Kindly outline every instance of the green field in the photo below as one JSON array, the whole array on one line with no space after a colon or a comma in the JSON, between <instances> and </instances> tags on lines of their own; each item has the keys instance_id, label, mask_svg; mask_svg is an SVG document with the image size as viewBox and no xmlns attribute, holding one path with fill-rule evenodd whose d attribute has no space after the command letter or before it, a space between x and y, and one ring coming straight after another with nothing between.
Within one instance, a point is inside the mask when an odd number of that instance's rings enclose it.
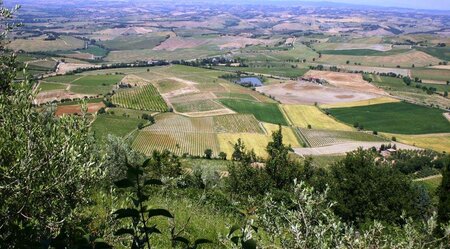
<instances>
[{"instance_id":1,"label":"green field","mask_svg":"<svg viewBox=\"0 0 450 249\"><path fill-rule=\"evenodd\" d=\"M443 133L450 132L450 124L443 115L443 111L436 109L407 103L401 102L399 103L391 103L367 106L344 108L328 109L328 112L335 117L340 120L351 125L358 123L363 126L365 130L371 130L402 134L415 134L438 133Z\"/></svg>"},{"instance_id":2,"label":"green field","mask_svg":"<svg viewBox=\"0 0 450 249\"><path fill-rule=\"evenodd\" d=\"M63 76L58 76L46 78L43 80L47 82L66 83L70 83L75 80L84 76L80 75L65 75Z\"/></svg>"},{"instance_id":3,"label":"green field","mask_svg":"<svg viewBox=\"0 0 450 249\"><path fill-rule=\"evenodd\" d=\"M104 114L102 115L98 115L92 125L92 130L96 138L103 139L107 138L109 134L121 137L123 137L127 135L137 128L138 124L146 122L141 119L132 118L128 117L111 115Z\"/></svg>"},{"instance_id":4,"label":"green field","mask_svg":"<svg viewBox=\"0 0 450 249\"><path fill-rule=\"evenodd\" d=\"M221 99L220 102L235 111L239 113L248 114L252 114L259 120L265 122L284 125L287 125L287 123L277 104L267 103L261 103L250 101L245 100L225 99Z\"/></svg>"},{"instance_id":5,"label":"green field","mask_svg":"<svg viewBox=\"0 0 450 249\"><path fill-rule=\"evenodd\" d=\"M87 94L106 94L112 90L112 86L119 83L124 76L122 75L88 75L90 76L85 76L76 80L71 83L72 84L71 91L76 93Z\"/></svg>"},{"instance_id":6,"label":"green field","mask_svg":"<svg viewBox=\"0 0 450 249\"><path fill-rule=\"evenodd\" d=\"M438 58L445 61L450 61L450 47L430 47L424 48L420 47L416 47L417 50L421 51Z\"/></svg>"},{"instance_id":7,"label":"green field","mask_svg":"<svg viewBox=\"0 0 450 249\"><path fill-rule=\"evenodd\" d=\"M42 91L60 90L63 90L67 88L67 85L64 84L54 83L47 82L43 82L39 84L39 89Z\"/></svg>"},{"instance_id":8,"label":"green field","mask_svg":"<svg viewBox=\"0 0 450 249\"><path fill-rule=\"evenodd\" d=\"M130 89L119 90L112 98L113 103L121 107L138 110L164 112L168 110L167 105L162 97L157 90L153 85L147 85L147 86Z\"/></svg>"},{"instance_id":9,"label":"green field","mask_svg":"<svg viewBox=\"0 0 450 249\"><path fill-rule=\"evenodd\" d=\"M89 46L87 49L79 50L80 52L85 53L89 53L95 55L93 56L98 56L103 57L107 55L109 51L101 47L97 46Z\"/></svg>"},{"instance_id":10,"label":"green field","mask_svg":"<svg viewBox=\"0 0 450 249\"><path fill-rule=\"evenodd\" d=\"M162 42L168 38L165 36L157 36L154 35L150 36L121 36L112 40L108 40L100 43L107 48L114 51L119 50L128 50L147 49L151 49L158 45Z\"/></svg>"}]
</instances>

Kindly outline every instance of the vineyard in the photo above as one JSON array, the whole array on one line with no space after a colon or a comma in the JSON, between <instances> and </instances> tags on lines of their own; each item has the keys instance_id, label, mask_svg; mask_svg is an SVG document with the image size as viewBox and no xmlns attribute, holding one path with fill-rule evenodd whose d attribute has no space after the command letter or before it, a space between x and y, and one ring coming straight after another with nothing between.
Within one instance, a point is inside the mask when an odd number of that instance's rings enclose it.
<instances>
[{"instance_id":1,"label":"vineyard","mask_svg":"<svg viewBox=\"0 0 450 249\"><path fill-rule=\"evenodd\" d=\"M164 100L155 87L151 85L148 85L143 87L124 90L118 91L112 98L113 103L119 106L124 108L140 110L149 111L153 111L164 112L168 110L168 107Z\"/></svg>"},{"instance_id":2,"label":"vineyard","mask_svg":"<svg viewBox=\"0 0 450 249\"><path fill-rule=\"evenodd\" d=\"M220 151L216 134L212 133L204 133L182 132L163 133L148 131L140 131L133 144L133 147L146 155L150 155L155 150L168 150L178 155L182 155L186 153L196 156L203 156L206 149L210 149L213 151L213 155L217 156Z\"/></svg>"},{"instance_id":3,"label":"vineyard","mask_svg":"<svg viewBox=\"0 0 450 249\"><path fill-rule=\"evenodd\" d=\"M263 133L258 121L253 115L243 114L237 114L235 115L228 115L218 116L214 117L214 128L216 132L221 133Z\"/></svg>"},{"instance_id":4,"label":"vineyard","mask_svg":"<svg viewBox=\"0 0 450 249\"><path fill-rule=\"evenodd\" d=\"M342 143L358 141L371 142L380 142L385 140L379 137L366 133L362 132L350 131L341 131L319 130L309 129L297 128L299 133L307 140L308 144L312 147L319 147L338 144Z\"/></svg>"},{"instance_id":5,"label":"vineyard","mask_svg":"<svg viewBox=\"0 0 450 249\"><path fill-rule=\"evenodd\" d=\"M209 111L221 109L224 109L224 107L216 102L212 100L208 99L204 100L200 100L187 102L179 103L173 103L173 105L176 111L184 113L189 112L196 112Z\"/></svg>"},{"instance_id":6,"label":"vineyard","mask_svg":"<svg viewBox=\"0 0 450 249\"><path fill-rule=\"evenodd\" d=\"M190 118L175 114L171 113L166 113L157 116L155 124L144 129L146 131L165 133L173 133L177 132L188 133L214 133L214 123L212 117L196 118Z\"/></svg>"}]
</instances>

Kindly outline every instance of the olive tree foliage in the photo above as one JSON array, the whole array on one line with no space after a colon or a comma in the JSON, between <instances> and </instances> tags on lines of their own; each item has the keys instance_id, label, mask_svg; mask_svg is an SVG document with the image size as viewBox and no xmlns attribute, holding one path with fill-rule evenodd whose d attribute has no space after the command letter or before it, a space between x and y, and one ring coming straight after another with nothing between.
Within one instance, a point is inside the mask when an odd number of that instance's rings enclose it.
<instances>
[{"instance_id":1,"label":"olive tree foliage","mask_svg":"<svg viewBox=\"0 0 450 249\"><path fill-rule=\"evenodd\" d=\"M0 248L36 248L35 243L42 243L57 234L65 223L70 221L74 210L80 205L87 201L88 192L94 183L99 180L101 173L99 168L100 160L96 151L93 138L89 132L89 124L87 119L72 116L56 118L51 110L39 111L31 104L35 96L30 80L26 78L20 82L16 82L17 70L14 54L9 55L2 47L0 65L0 193ZM2 28L11 26L3 23L12 17L12 12L2 9Z\"/></svg>"},{"instance_id":2,"label":"olive tree foliage","mask_svg":"<svg viewBox=\"0 0 450 249\"><path fill-rule=\"evenodd\" d=\"M293 196L288 204L273 201L272 196L266 196L257 219L259 226L269 234L272 245L267 245L268 248L280 244L282 248L296 249L305 248L409 248L448 248L450 241L450 224L442 227L445 232L442 237L435 237L434 231L438 225L435 214L427 220L419 222L404 218L404 226L385 227L382 223L375 221L363 230L344 222L333 211L333 203L327 197L328 190L319 194L302 182L295 185Z\"/></svg>"}]
</instances>

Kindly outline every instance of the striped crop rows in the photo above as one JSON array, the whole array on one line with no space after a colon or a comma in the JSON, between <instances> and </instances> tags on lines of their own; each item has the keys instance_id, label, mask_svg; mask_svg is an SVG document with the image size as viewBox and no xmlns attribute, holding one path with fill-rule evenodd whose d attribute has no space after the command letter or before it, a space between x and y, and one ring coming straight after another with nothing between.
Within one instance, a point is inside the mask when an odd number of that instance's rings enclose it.
<instances>
[{"instance_id":1,"label":"striped crop rows","mask_svg":"<svg viewBox=\"0 0 450 249\"><path fill-rule=\"evenodd\" d=\"M113 103L121 107L132 109L147 111L153 111L164 112L168 110L168 107L164 100L157 90L153 85L148 85L143 87L139 87L127 90L121 90L116 93L112 98Z\"/></svg>"}]
</instances>

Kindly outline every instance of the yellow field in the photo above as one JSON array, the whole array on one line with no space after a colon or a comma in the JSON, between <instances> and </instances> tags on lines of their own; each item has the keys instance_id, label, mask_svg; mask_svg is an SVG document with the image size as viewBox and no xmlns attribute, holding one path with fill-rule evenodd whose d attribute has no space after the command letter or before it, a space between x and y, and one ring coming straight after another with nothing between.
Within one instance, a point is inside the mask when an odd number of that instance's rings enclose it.
<instances>
[{"instance_id":1,"label":"yellow field","mask_svg":"<svg viewBox=\"0 0 450 249\"><path fill-rule=\"evenodd\" d=\"M388 103L393 103L400 102L400 100L394 98L386 97L379 97L381 98L377 98L366 100L364 100L352 102L346 102L342 103L328 104L320 105L320 107L326 109L337 108L354 107L372 105Z\"/></svg>"},{"instance_id":2,"label":"yellow field","mask_svg":"<svg viewBox=\"0 0 450 249\"><path fill-rule=\"evenodd\" d=\"M70 50L83 48L84 44L84 41L73 37L67 36L62 36L55 40L47 41L43 39L46 37L38 37L31 39L26 40L24 39L19 39L15 40L8 44L8 48L15 50L23 50L29 52L48 51Z\"/></svg>"},{"instance_id":3,"label":"yellow field","mask_svg":"<svg viewBox=\"0 0 450 249\"><path fill-rule=\"evenodd\" d=\"M289 144L293 147L301 147L297 138L294 132L291 127L283 126L282 125L282 130L283 140L284 144L289 145ZM279 127L278 125L266 123L263 123L263 125L267 132L270 140L273 132L278 131Z\"/></svg>"},{"instance_id":4,"label":"yellow field","mask_svg":"<svg viewBox=\"0 0 450 249\"><path fill-rule=\"evenodd\" d=\"M434 150L438 152L444 152L450 153L450 133L440 134L413 135L405 135L395 134L383 133L382 135L390 139L394 136L396 137L397 141L403 143L423 148L428 149Z\"/></svg>"},{"instance_id":5,"label":"yellow field","mask_svg":"<svg viewBox=\"0 0 450 249\"><path fill-rule=\"evenodd\" d=\"M335 130L350 131L354 130L353 128L344 124L339 122L325 114L315 106L299 105L283 105L282 107L290 120L294 125L302 128L306 128L310 125L315 129L326 129Z\"/></svg>"},{"instance_id":6,"label":"yellow field","mask_svg":"<svg viewBox=\"0 0 450 249\"><path fill-rule=\"evenodd\" d=\"M247 133L222 133L217 135L219 141L220 151L227 153L228 159L230 159L234 151L233 147L239 138L243 141L245 145L248 150L254 149L255 153L259 156L265 158L268 156L266 150L266 146L272 139L268 136L263 134Z\"/></svg>"}]
</instances>

